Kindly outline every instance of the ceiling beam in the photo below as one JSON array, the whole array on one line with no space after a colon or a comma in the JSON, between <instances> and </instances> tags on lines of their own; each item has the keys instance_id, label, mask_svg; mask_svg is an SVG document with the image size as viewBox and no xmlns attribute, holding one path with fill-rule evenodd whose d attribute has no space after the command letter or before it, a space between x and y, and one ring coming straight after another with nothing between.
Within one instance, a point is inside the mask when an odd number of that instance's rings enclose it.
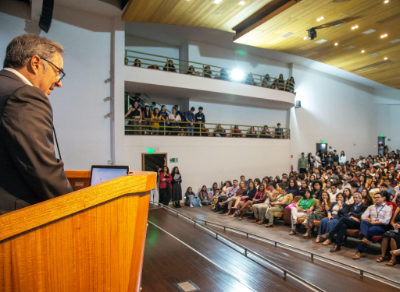
<instances>
[{"instance_id":1,"label":"ceiling beam","mask_svg":"<svg viewBox=\"0 0 400 292\"><path fill-rule=\"evenodd\" d=\"M234 41L238 39L259 26L276 16L283 12L294 5L302 0L273 0L261 9L255 13L244 20L232 29L237 32L234 37Z\"/></svg>"}]
</instances>

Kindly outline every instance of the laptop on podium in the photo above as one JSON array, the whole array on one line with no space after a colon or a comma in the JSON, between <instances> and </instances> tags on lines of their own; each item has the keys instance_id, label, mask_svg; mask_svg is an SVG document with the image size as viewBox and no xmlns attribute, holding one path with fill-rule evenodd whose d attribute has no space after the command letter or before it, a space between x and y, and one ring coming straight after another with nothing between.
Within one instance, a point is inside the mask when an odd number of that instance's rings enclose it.
<instances>
[{"instance_id":1,"label":"laptop on podium","mask_svg":"<svg viewBox=\"0 0 400 292\"><path fill-rule=\"evenodd\" d=\"M91 173L90 186L91 186L110 180L123 176L127 175L129 172L129 166L123 166L97 165L93 165L91 168Z\"/></svg>"}]
</instances>

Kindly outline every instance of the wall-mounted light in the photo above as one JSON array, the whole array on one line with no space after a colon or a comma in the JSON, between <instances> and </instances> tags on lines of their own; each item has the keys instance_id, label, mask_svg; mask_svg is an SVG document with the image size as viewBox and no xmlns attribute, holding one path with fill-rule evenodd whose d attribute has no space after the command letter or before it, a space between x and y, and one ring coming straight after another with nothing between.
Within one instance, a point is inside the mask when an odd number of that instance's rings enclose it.
<instances>
[{"instance_id":1,"label":"wall-mounted light","mask_svg":"<svg viewBox=\"0 0 400 292\"><path fill-rule=\"evenodd\" d=\"M244 78L244 74L242 70L238 69L234 69L231 74L232 79L236 81L239 81L243 79Z\"/></svg>"}]
</instances>

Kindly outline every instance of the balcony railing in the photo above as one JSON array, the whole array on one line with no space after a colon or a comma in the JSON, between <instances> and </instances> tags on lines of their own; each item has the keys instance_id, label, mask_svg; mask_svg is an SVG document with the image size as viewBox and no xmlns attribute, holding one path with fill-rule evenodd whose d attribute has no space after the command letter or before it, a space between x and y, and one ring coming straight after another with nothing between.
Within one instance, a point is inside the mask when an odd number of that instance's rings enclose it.
<instances>
[{"instance_id":1,"label":"balcony railing","mask_svg":"<svg viewBox=\"0 0 400 292\"><path fill-rule=\"evenodd\" d=\"M243 73L242 79L239 75L242 74L236 70L238 69L230 69L217 66L210 64L206 64L185 60L170 57L162 56L129 50L125 50L125 65L142 67L151 69L162 70L177 73L186 74L234 82L257 86L295 93L294 81L286 80L268 76L249 73Z\"/></svg>"},{"instance_id":2,"label":"balcony railing","mask_svg":"<svg viewBox=\"0 0 400 292\"><path fill-rule=\"evenodd\" d=\"M286 139L290 139L290 128L283 128L271 127L262 126L240 125L227 124L207 123L194 123L192 127L189 122L162 121L159 119L143 119L140 124L138 119L125 119L125 135L161 135L165 136L169 135L182 136L223 137L250 138L265 138Z\"/></svg>"}]
</instances>

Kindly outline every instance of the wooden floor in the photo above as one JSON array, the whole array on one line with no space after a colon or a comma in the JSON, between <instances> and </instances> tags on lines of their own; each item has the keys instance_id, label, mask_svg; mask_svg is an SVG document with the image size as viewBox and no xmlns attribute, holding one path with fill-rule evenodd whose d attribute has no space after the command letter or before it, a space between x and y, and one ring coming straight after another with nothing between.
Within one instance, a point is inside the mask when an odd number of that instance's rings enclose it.
<instances>
[{"instance_id":1,"label":"wooden floor","mask_svg":"<svg viewBox=\"0 0 400 292\"><path fill-rule=\"evenodd\" d=\"M149 224L146 242L142 283L143 291L180 291L174 287L174 283L190 280L198 286L203 291L310 291L310 289L290 277L284 278L281 273L272 268L266 268L265 264L261 264L252 256L246 257L228 245L219 241L188 221L164 209L150 209L149 214ZM229 231L224 231L216 226L215 230L230 238L294 273L325 291L399 291L399 289L368 277L361 277L355 272L316 259L311 261L310 256L279 247ZM358 266L355 261L354 266Z\"/></svg>"},{"instance_id":2,"label":"wooden floor","mask_svg":"<svg viewBox=\"0 0 400 292\"><path fill-rule=\"evenodd\" d=\"M266 268L255 261L242 255L230 247L198 229L186 221L178 218L165 209L150 209L149 214L149 221L157 226L149 224L147 236L143 268L142 285L143 291L178 291L173 284L182 281L190 280L203 291L292 291L311 291L307 287L290 277L283 277L282 273L275 270ZM203 257L209 258L211 262Z\"/></svg>"}]
</instances>

